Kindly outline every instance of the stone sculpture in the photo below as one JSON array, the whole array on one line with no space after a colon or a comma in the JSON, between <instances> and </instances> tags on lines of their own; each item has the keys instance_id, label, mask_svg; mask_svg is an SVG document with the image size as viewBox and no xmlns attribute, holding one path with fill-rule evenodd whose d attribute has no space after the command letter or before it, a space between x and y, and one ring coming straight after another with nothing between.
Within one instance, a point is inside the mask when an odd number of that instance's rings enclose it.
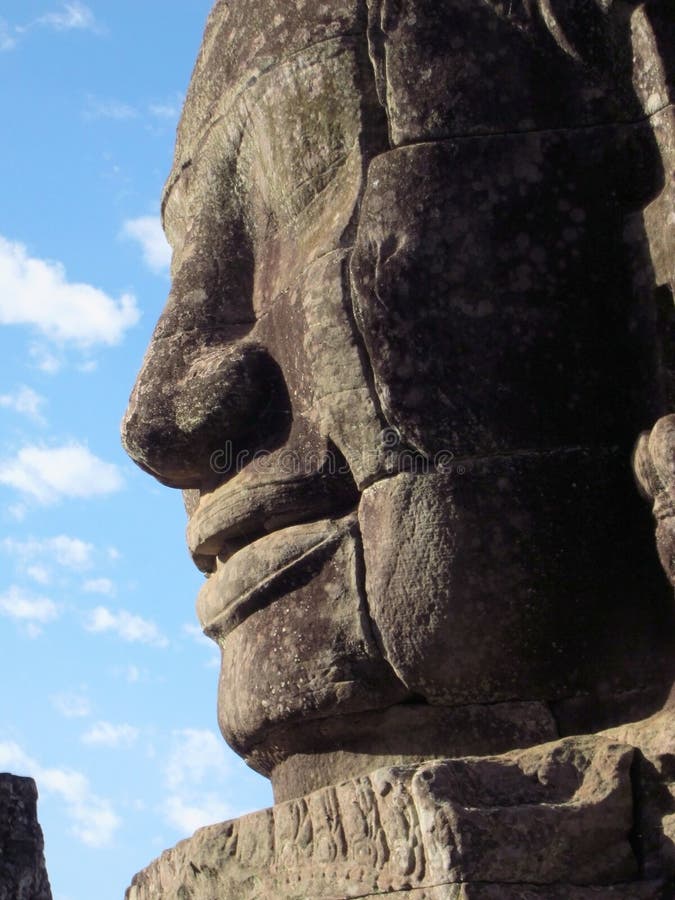
<instances>
[{"instance_id":1,"label":"stone sculpture","mask_svg":"<svg viewBox=\"0 0 675 900\"><path fill-rule=\"evenodd\" d=\"M220 826L137 879L129 897L212 896L218 880L218 897L344 897L395 889L426 897L489 897L491 887L458 888L460 881L503 885L506 868L477 865L483 855L450 821L459 809L508 808L502 772L546 771L541 783L560 786L522 802L525 825L587 806L591 812L568 825L578 842L597 832L613 862L514 867L523 883L590 896L641 878L639 841L624 841L637 826L627 772L639 741L598 733L644 719L661 734L675 663L673 596L657 565L649 516L633 484L629 462L634 442L672 408L672 379L667 340L675 281L673 15L665 0L513 0L333 0L317 3L266 1L217 3L211 13L178 131L175 161L162 201L165 228L174 250L171 292L133 392L123 427L124 445L137 463L165 484L185 490L190 551L208 578L198 600L199 621L222 649L218 720L227 742L271 780L278 806L249 824ZM381 845L418 859L378 882L346 835L347 795L374 821L403 817ZM661 511L672 494L672 419L663 418L634 454L638 482ZM659 517L660 557L672 573L672 520ZM478 828L498 847L509 827L477 811ZM425 808L410 786L431 771L438 788ZM332 822L342 834L321 864L319 832ZM342 855L356 866L340 885L324 866ZM624 827L621 847L605 828L615 801ZM395 809L357 799L378 784ZM647 881L673 875L659 853ZM297 887L289 855L310 860ZM463 790L464 777L484 785L473 798ZM445 823L430 850L431 820ZM649 835L666 815L657 803ZM657 758L675 750L664 737ZM643 882L644 897L663 889Z\"/></svg>"}]
</instances>

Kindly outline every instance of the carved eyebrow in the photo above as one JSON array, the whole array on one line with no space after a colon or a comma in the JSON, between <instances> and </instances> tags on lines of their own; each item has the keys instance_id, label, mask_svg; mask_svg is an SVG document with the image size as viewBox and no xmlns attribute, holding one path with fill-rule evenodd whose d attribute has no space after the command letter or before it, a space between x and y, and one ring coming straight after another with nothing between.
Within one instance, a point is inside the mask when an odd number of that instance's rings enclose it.
<instances>
[{"instance_id":1,"label":"carved eyebrow","mask_svg":"<svg viewBox=\"0 0 675 900\"><path fill-rule=\"evenodd\" d=\"M189 158L182 163L177 172L173 168L168 178L162 193L160 212L163 226L164 224L165 212L175 187L176 187L185 171L192 167L193 163L192 158Z\"/></svg>"},{"instance_id":2,"label":"carved eyebrow","mask_svg":"<svg viewBox=\"0 0 675 900\"><path fill-rule=\"evenodd\" d=\"M196 164L215 131L226 121L234 108L234 104L231 104L227 111L219 114L213 118L191 143L188 157L181 162L179 167L175 163L170 173L162 193L161 206L161 215L163 221L166 208L174 190L184 173ZM238 154L241 137L241 133L233 148L233 157Z\"/></svg>"}]
</instances>

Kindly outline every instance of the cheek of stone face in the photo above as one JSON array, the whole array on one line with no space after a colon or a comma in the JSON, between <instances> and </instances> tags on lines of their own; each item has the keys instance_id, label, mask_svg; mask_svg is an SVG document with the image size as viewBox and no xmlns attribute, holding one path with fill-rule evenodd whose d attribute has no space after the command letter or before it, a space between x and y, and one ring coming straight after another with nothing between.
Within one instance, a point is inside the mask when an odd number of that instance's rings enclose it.
<instances>
[{"instance_id":1,"label":"cheek of stone face","mask_svg":"<svg viewBox=\"0 0 675 900\"><path fill-rule=\"evenodd\" d=\"M673 669L671 597L664 579L653 564L639 499L622 456L575 450L478 461L447 474L402 474L379 482L364 491L359 510L365 562L368 607L387 660L410 692L432 704L454 706L520 699L550 701L586 693L610 695L661 682Z\"/></svg>"},{"instance_id":2,"label":"cheek of stone face","mask_svg":"<svg viewBox=\"0 0 675 900\"><path fill-rule=\"evenodd\" d=\"M351 268L355 312L370 359L384 413L409 444L430 455L443 450L462 456L531 448L621 443L631 447L636 433L658 416L658 377L650 284L634 286L630 264L644 249L638 236L633 247L623 243L626 215L643 204L650 184L635 187L634 168L647 162L652 148L649 126L598 128L588 132L490 136L403 148L379 156L371 163Z\"/></svg>"},{"instance_id":3,"label":"cheek of stone face","mask_svg":"<svg viewBox=\"0 0 675 900\"><path fill-rule=\"evenodd\" d=\"M384 425L377 411L365 371L357 334L351 319L347 272L349 253L345 250L337 250L312 262L292 286L272 301L259 321L254 332L256 339L269 349L280 366L292 404L295 421L304 420L312 432L331 443L345 460L351 475L359 486L373 477L382 463L380 435ZM328 475L345 477L336 455L336 469Z\"/></svg>"},{"instance_id":4,"label":"cheek of stone face","mask_svg":"<svg viewBox=\"0 0 675 900\"><path fill-rule=\"evenodd\" d=\"M225 740L245 757L255 748L259 761L268 746L270 758L275 748L284 757L296 750L288 733L282 738L275 735L275 730L318 719L390 706L406 694L379 653L371 633L364 601L358 533L353 528L330 556L312 570L297 576L295 584L286 585L286 592L260 611L253 614L221 641L222 659L219 692L219 721Z\"/></svg>"}]
</instances>

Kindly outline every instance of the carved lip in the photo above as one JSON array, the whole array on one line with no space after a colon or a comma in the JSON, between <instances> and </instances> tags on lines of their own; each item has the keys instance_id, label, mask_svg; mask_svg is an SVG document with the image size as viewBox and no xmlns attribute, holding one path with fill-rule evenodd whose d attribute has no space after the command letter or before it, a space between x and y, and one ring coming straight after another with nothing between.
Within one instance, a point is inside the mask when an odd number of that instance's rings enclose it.
<instances>
[{"instance_id":1,"label":"carved lip","mask_svg":"<svg viewBox=\"0 0 675 900\"><path fill-rule=\"evenodd\" d=\"M355 508L358 501L358 494L353 483L319 470L310 473L288 474L262 474L258 471L245 469L225 484L202 496L188 523L186 536L189 549L199 567L206 560L209 571L216 557L250 542L266 533L272 533L290 526L324 517L336 518Z\"/></svg>"},{"instance_id":2,"label":"carved lip","mask_svg":"<svg viewBox=\"0 0 675 900\"><path fill-rule=\"evenodd\" d=\"M303 576L311 576L312 570L318 567L348 533L357 527L356 515L352 514L339 519L329 519L283 528L258 539L235 553L225 562L218 560L215 572L207 579L197 598L197 613L204 632L215 640L226 636L253 613L262 609L276 598L302 583Z\"/></svg>"}]
</instances>

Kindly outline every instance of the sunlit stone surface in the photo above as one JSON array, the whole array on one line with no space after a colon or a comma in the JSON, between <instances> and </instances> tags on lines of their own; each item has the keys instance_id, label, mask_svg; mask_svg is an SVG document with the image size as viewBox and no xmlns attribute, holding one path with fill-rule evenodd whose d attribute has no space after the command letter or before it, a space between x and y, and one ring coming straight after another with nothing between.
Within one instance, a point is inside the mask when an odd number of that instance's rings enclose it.
<instances>
[{"instance_id":1,"label":"sunlit stone surface","mask_svg":"<svg viewBox=\"0 0 675 900\"><path fill-rule=\"evenodd\" d=\"M172 286L122 424L125 446L136 462L166 485L185 490L190 552L208 578L197 605L201 626L222 648L218 717L224 738L275 787L275 809L201 831L137 876L128 898L335 898L406 892L417 898L665 897L675 872L672 819L675 730L668 698L675 674L674 565L675 453L671 345L675 256L674 22L670 2L614 0L330 0L326 3L230 0L214 6L188 93L163 202L164 227L173 247Z\"/></svg>"}]
</instances>

